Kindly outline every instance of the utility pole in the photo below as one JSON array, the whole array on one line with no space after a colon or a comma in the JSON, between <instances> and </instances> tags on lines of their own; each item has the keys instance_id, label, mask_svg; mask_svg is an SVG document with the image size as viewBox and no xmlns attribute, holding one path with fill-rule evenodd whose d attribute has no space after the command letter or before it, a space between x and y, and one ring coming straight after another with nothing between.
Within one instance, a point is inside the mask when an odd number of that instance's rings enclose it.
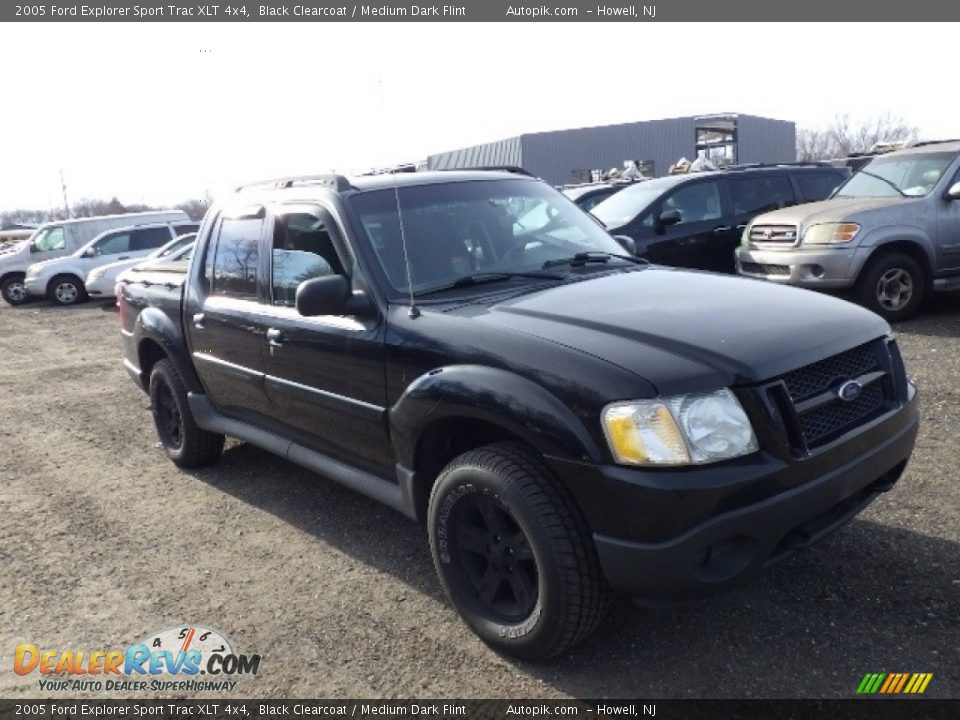
<instances>
[{"instance_id":1,"label":"utility pole","mask_svg":"<svg viewBox=\"0 0 960 720\"><path fill-rule=\"evenodd\" d=\"M62 167L60 170L60 176L63 195L63 199L66 213L68 220L71 216L71 214L68 202L67 195L67 190L65 182Z\"/></svg>"}]
</instances>

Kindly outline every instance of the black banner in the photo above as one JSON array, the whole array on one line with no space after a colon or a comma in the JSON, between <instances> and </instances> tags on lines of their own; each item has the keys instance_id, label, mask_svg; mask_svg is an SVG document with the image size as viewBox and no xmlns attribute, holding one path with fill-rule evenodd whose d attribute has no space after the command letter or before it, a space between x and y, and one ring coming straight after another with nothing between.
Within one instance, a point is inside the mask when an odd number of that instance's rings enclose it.
<instances>
[{"instance_id":1,"label":"black banner","mask_svg":"<svg viewBox=\"0 0 960 720\"><path fill-rule=\"evenodd\" d=\"M216 699L206 700L0 700L0 718L21 718L28 720L95 718L200 718L204 720L264 720L268 718L353 718L359 720L380 720L387 718L446 718L466 720L552 720L556 718L586 718L590 720L635 720L646 718L665 720L874 720L957 720L960 716L960 700L917 699L791 700L516 700L251 700Z\"/></svg>"},{"instance_id":2,"label":"black banner","mask_svg":"<svg viewBox=\"0 0 960 720\"><path fill-rule=\"evenodd\" d=\"M906 3L895 0L877 0L870 4L816 0L799 3L774 3L767 0L640 0L568 0L520 4L514 1L490 0L454 0L449 4L384 0L361 3L338 0L293 2L283 1L197 3L180 0L131 4L115 1L68 2L3 3L0 7L0 21L137 22L381 22L385 21L444 22L593 22L726 21L843 21L860 23L864 21L947 21L960 19L960 3L945 3L938 0L916 0ZM752 52L764 47L761 37Z\"/></svg>"}]
</instances>

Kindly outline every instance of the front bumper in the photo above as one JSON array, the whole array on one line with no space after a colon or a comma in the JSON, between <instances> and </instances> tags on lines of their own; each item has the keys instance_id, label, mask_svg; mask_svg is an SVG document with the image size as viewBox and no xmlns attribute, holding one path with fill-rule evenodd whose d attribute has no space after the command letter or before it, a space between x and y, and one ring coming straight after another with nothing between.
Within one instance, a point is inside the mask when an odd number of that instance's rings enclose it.
<instances>
[{"instance_id":1,"label":"front bumper","mask_svg":"<svg viewBox=\"0 0 960 720\"><path fill-rule=\"evenodd\" d=\"M24 286L28 295L38 297L46 296L46 292L48 280L42 276L37 276L35 277L27 277L24 281Z\"/></svg>"},{"instance_id":2,"label":"front bumper","mask_svg":"<svg viewBox=\"0 0 960 720\"><path fill-rule=\"evenodd\" d=\"M901 475L912 452L920 420L913 390L907 404L800 460L785 462L764 453L706 468L654 472L552 460L551 465L570 490L587 519L603 571L612 587L653 605L670 604L705 597L748 582L770 564L822 538L864 509L878 494L891 489Z\"/></svg>"},{"instance_id":3,"label":"front bumper","mask_svg":"<svg viewBox=\"0 0 960 720\"><path fill-rule=\"evenodd\" d=\"M737 274L780 283L809 288L848 288L855 282L857 271L862 264L857 254L857 249L839 247L808 249L802 247L792 247L781 249L763 249L741 245L735 251Z\"/></svg>"}]
</instances>

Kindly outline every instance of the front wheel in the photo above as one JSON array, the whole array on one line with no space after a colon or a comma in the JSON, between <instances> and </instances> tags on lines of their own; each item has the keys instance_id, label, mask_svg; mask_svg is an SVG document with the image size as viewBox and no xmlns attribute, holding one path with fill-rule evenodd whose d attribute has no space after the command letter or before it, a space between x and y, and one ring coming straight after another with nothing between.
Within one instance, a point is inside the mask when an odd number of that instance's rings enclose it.
<instances>
[{"instance_id":1,"label":"front wheel","mask_svg":"<svg viewBox=\"0 0 960 720\"><path fill-rule=\"evenodd\" d=\"M87 300L87 296L84 284L79 278L71 275L62 275L53 278L48 286L47 296L49 300L58 305L67 306L78 304Z\"/></svg>"},{"instance_id":2,"label":"front wheel","mask_svg":"<svg viewBox=\"0 0 960 720\"><path fill-rule=\"evenodd\" d=\"M484 642L503 654L526 660L543 660L562 653L585 639L602 620L608 602L608 590L588 531L578 511L538 457L521 446L503 443L465 452L444 469L434 485L429 503L428 532L435 566L446 593L463 619Z\"/></svg>"},{"instance_id":3,"label":"front wheel","mask_svg":"<svg viewBox=\"0 0 960 720\"><path fill-rule=\"evenodd\" d=\"M149 391L152 412L158 436L166 454L179 467L196 467L211 463L221 455L225 436L204 430L197 425L189 405L186 388L177 371L169 359L157 361L150 374Z\"/></svg>"},{"instance_id":4,"label":"front wheel","mask_svg":"<svg viewBox=\"0 0 960 720\"><path fill-rule=\"evenodd\" d=\"M23 274L16 274L8 277L4 280L0 286L0 293L5 301L12 306L18 306L26 303L29 299L25 287Z\"/></svg>"},{"instance_id":5,"label":"front wheel","mask_svg":"<svg viewBox=\"0 0 960 720\"><path fill-rule=\"evenodd\" d=\"M922 301L926 287L926 276L921 266L911 256L900 253L888 253L881 256L867 266L857 284L856 292L859 302L888 321L893 322L907 319L916 313Z\"/></svg>"}]
</instances>

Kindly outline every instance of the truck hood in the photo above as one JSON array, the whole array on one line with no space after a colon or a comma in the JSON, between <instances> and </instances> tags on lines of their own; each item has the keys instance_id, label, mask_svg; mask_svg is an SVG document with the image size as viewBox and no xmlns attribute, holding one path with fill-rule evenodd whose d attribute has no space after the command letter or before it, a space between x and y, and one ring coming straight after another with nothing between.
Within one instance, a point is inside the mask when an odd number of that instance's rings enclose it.
<instances>
[{"instance_id":1,"label":"truck hood","mask_svg":"<svg viewBox=\"0 0 960 720\"><path fill-rule=\"evenodd\" d=\"M785 224L799 226L804 229L813 225L832 222L858 222L868 215L872 217L892 213L901 215L904 205L919 202L917 198L885 197L875 198L837 198L798 205L766 213L755 218L750 225Z\"/></svg>"},{"instance_id":2,"label":"truck hood","mask_svg":"<svg viewBox=\"0 0 960 720\"><path fill-rule=\"evenodd\" d=\"M766 380L869 341L889 332L889 325L878 316L852 303L814 292L749 279L653 266L642 270L601 276L590 280L571 283L495 303L479 314L464 312L479 321L545 339L620 366L652 383L662 395L699 391Z\"/></svg>"}]
</instances>

